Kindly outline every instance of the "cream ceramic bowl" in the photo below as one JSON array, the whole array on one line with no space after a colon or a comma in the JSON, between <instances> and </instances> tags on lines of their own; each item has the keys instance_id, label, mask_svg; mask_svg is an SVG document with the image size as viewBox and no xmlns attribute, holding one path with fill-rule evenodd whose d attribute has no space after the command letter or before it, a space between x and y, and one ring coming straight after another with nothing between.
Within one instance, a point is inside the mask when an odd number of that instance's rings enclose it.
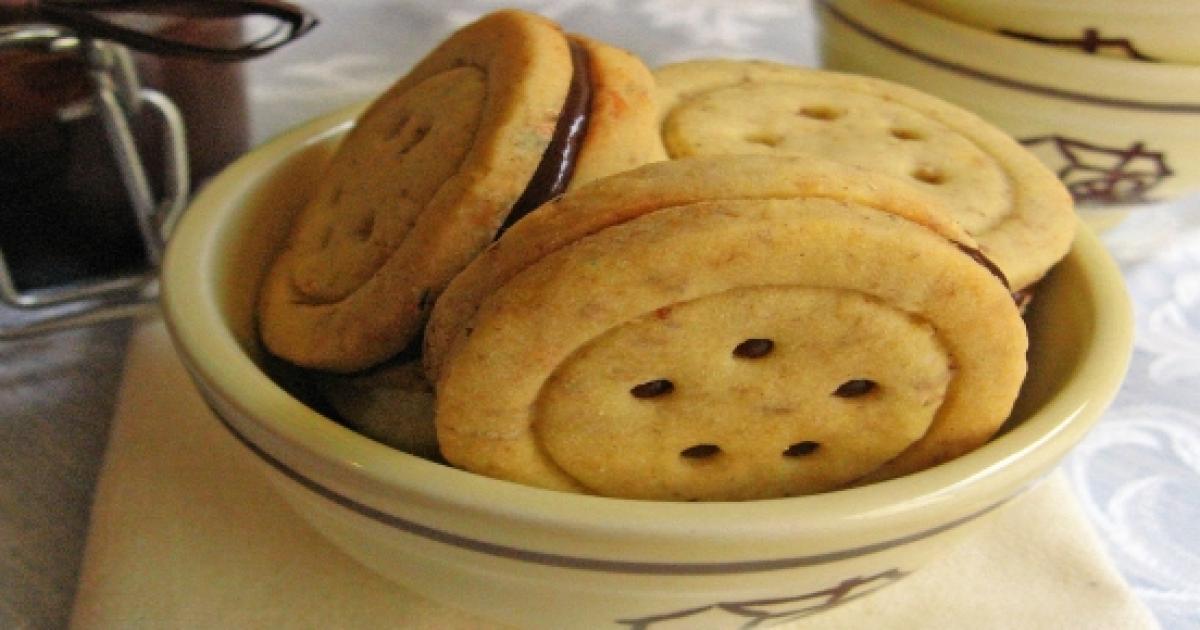
<instances>
[{"instance_id":1,"label":"cream ceramic bowl","mask_svg":"<svg viewBox=\"0 0 1200 630\"><path fill-rule=\"evenodd\" d=\"M1109 56L1191 64L1200 63L1200 3L1192 0L905 0L910 3L962 23L1037 41L1069 50Z\"/></svg>"},{"instance_id":2,"label":"cream ceramic bowl","mask_svg":"<svg viewBox=\"0 0 1200 630\"><path fill-rule=\"evenodd\" d=\"M823 65L834 70L871 75L906 84L972 110L1017 138L1054 170L1071 190L1086 221L1103 228L1130 209L1200 191L1200 66L1156 64L1071 53L969 27L893 0L816 0L821 35L820 50Z\"/></svg>"},{"instance_id":3,"label":"cream ceramic bowl","mask_svg":"<svg viewBox=\"0 0 1200 630\"><path fill-rule=\"evenodd\" d=\"M216 415L300 515L327 538L368 567L431 599L516 626L553 628L656 627L655 620L670 618L688 628L741 626L756 612L780 621L812 614L892 583L965 536L977 523L1046 474L1088 430L1118 389L1131 348L1131 313L1119 272L1094 235L1082 230L1071 253L1040 290L1031 315L1033 370L1010 427L999 438L965 457L911 476L866 487L808 497L738 503L670 503L611 499L541 490L478 476L396 451L327 420L288 395L261 370L252 314L257 285L291 218L315 188L322 165L354 112L348 110L318 119L272 141L235 163L206 187L182 219L170 243L162 274L164 315L185 364Z\"/></svg>"}]
</instances>

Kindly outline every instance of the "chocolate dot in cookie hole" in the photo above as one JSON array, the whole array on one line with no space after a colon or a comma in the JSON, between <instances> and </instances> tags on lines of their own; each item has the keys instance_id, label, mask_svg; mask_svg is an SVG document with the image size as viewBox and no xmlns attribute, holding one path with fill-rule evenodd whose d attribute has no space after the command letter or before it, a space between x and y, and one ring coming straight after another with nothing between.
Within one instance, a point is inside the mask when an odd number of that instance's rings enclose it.
<instances>
[{"instance_id":1,"label":"chocolate dot in cookie hole","mask_svg":"<svg viewBox=\"0 0 1200 630\"><path fill-rule=\"evenodd\" d=\"M833 393L833 395L844 398L852 398L866 395L875 390L877 386L876 382L868 379L852 379L841 384Z\"/></svg>"},{"instance_id":2,"label":"chocolate dot in cookie hole","mask_svg":"<svg viewBox=\"0 0 1200 630\"><path fill-rule=\"evenodd\" d=\"M759 358L763 357L772 352L775 343L770 339L762 338L749 338L740 343L734 348L733 353L735 357L747 359Z\"/></svg>"},{"instance_id":3,"label":"chocolate dot in cookie hole","mask_svg":"<svg viewBox=\"0 0 1200 630\"><path fill-rule=\"evenodd\" d=\"M939 185L944 183L946 179L945 174L940 170L932 167L922 166L910 173L913 178L925 183L932 185Z\"/></svg>"},{"instance_id":4,"label":"chocolate dot in cookie hole","mask_svg":"<svg viewBox=\"0 0 1200 630\"><path fill-rule=\"evenodd\" d=\"M796 112L800 115L817 120L831 121L840 118L843 113L838 109L830 106L820 105L811 105L802 107Z\"/></svg>"},{"instance_id":5,"label":"chocolate dot in cookie hole","mask_svg":"<svg viewBox=\"0 0 1200 630\"><path fill-rule=\"evenodd\" d=\"M764 133L754 133L746 136L745 140L750 143L763 145L769 147L778 147L783 141L783 137L776 134Z\"/></svg>"},{"instance_id":6,"label":"chocolate dot in cookie hole","mask_svg":"<svg viewBox=\"0 0 1200 630\"><path fill-rule=\"evenodd\" d=\"M680 453L681 457L694 460L708 459L716 456L721 453L721 449L718 445L705 443L700 443L684 449Z\"/></svg>"},{"instance_id":7,"label":"chocolate dot in cookie hole","mask_svg":"<svg viewBox=\"0 0 1200 630\"><path fill-rule=\"evenodd\" d=\"M790 445L782 454L785 457L793 458L806 456L815 453L821 446L818 442L810 441L802 441Z\"/></svg>"},{"instance_id":8,"label":"chocolate dot in cookie hole","mask_svg":"<svg viewBox=\"0 0 1200 630\"><path fill-rule=\"evenodd\" d=\"M665 395L671 393L674 389L674 385L670 380L664 379L657 379L642 383L631 388L630 393L637 398L651 398Z\"/></svg>"},{"instance_id":9,"label":"chocolate dot in cookie hole","mask_svg":"<svg viewBox=\"0 0 1200 630\"><path fill-rule=\"evenodd\" d=\"M903 128L893 128L890 132L893 137L902 140L920 140L924 138L923 134L915 130Z\"/></svg>"}]
</instances>

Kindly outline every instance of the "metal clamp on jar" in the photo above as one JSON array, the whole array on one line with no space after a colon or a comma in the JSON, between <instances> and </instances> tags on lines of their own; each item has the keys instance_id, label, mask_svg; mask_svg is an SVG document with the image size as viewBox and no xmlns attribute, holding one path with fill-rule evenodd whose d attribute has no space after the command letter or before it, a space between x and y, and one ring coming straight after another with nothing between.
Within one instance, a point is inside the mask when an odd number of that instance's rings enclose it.
<instances>
[{"instance_id":1,"label":"metal clamp on jar","mask_svg":"<svg viewBox=\"0 0 1200 630\"><path fill-rule=\"evenodd\" d=\"M23 287L10 270L6 253L0 248L0 298L6 306L20 311L15 323L1 330L0 337L20 336L127 314L156 299L157 293L153 270L159 263L172 224L186 204L189 187L189 172L184 122L175 104L160 92L140 86L131 54L123 45L83 38L55 26L0 31L0 51L17 48L54 56L56 63L69 63L73 56L85 69L92 94L58 108L53 114L61 123L95 116L106 138L139 233L145 269L127 271L106 277L69 279L62 285ZM155 199L132 129L132 120L146 110L158 116L163 127L162 194ZM31 261L31 265L54 263Z\"/></svg>"},{"instance_id":2,"label":"metal clamp on jar","mask_svg":"<svg viewBox=\"0 0 1200 630\"><path fill-rule=\"evenodd\" d=\"M205 176L244 149L245 116L239 75L237 104L224 95L207 94L196 100L178 89L174 100L162 91L143 86L144 66L160 81L193 83L190 92L211 91L225 73L210 63L238 61L268 52L309 31L317 21L300 7L274 0L115 0L0 0L0 341L132 315L154 306L158 293L156 274L171 228L187 204L193 178ZM274 25L259 37L246 38L240 18L266 18ZM189 154L187 124L194 124L205 140ZM153 67L136 63L132 49L140 59L170 59ZM213 116L239 110L236 121ZM239 137L221 140L216 133Z\"/></svg>"}]
</instances>

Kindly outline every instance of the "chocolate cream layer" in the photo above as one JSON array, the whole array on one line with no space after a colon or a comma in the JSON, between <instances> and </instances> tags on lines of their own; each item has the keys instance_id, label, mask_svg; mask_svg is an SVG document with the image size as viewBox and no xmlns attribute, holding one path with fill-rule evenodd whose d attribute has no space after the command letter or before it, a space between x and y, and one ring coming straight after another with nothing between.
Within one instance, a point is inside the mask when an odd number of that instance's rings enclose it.
<instances>
[{"instance_id":1,"label":"chocolate cream layer","mask_svg":"<svg viewBox=\"0 0 1200 630\"><path fill-rule=\"evenodd\" d=\"M564 192L571 181L582 144L587 132L592 104L593 92L588 54L581 44L574 40L568 40L573 70L568 92L551 140L526 188L515 203L496 234L496 238L531 211Z\"/></svg>"},{"instance_id":2,"label":"chocolate cream layer","mask_svg":"<svg viewBox=\"0 0 1200 630\"><path fill-rule=\"evenodd\" d=\"M1014 292L1006 276L1000 268L977 248L967 246L956 242L958 248L987 270L1000 281L1011 294L1019 309L1023 312L1032 298L1033 289L1030 285Z\"/></svg>"},{"instance_id":3,"label":"chocolate cream layer","mask_svg":"<svg viewBox=\"0 0 1200 630\"><path fill-rule=\"evenodd\" d=\"M977 248L967 246L960 243L955 243L958 248L990 272L994 276L999 279L1004 286L1011 292L1011 286L1006 276L1000 268Z\"/></svg>"}]
</instances>

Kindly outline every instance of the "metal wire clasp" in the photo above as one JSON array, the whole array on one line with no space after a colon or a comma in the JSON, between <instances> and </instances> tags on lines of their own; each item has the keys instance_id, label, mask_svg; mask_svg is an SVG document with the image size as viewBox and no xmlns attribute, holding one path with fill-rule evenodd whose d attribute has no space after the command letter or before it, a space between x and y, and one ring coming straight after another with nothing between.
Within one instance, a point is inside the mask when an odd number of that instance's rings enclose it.
<instances>
[{"instance_id":1,"label":"metal wire clasp","mask_svg":"<svg viewBox=\"0 0 1200 630\"><path fill-rule=\"evenodd\" d=\"M82 101L68 105L57 111L60 119L71 120L93 115L98 116L115 159L150 265L144 272L22 292L17 288L3 254L0 250L0 300L14 322L0 328L0 340L17 338L133 314L156 301L158 290L156 275L168 235L187 202L189 191L189 169L184 120L175 104L162 93L141 86L131 54L125 47L111 42L81 37L59 27L30 27L0 32L0 50L13 47L40 48L48 52L77 54L86 64L92 95ZM132 119L146 110L160 118L164 130L163 189L161 199L155 199L131 127Z\"/></svg>"}]
</instances>

